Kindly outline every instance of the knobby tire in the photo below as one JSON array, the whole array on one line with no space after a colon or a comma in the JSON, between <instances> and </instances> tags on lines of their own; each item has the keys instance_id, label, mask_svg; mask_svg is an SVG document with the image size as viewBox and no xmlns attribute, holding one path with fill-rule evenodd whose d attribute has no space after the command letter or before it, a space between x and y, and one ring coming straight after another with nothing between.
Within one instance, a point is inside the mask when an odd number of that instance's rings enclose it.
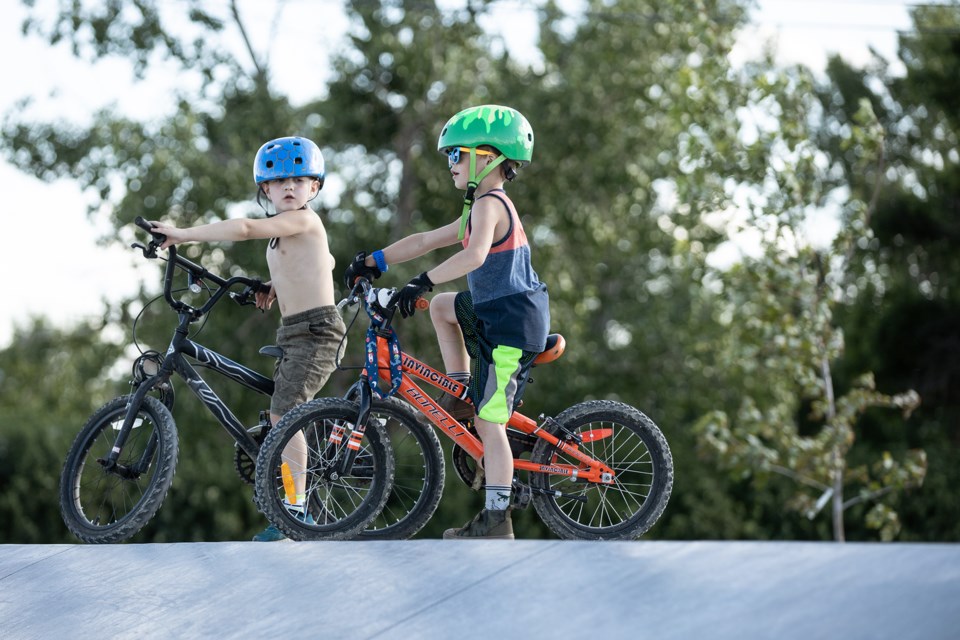
<instances>
[{"instance_id":1,"label":"knobby tire","mask_svg":"<svg viewBox=\"0 0 960 640\"><path fill-rule=\"evenodd\" d=\"M137 415L138 422L132 429L117 462L123 468L131 468L140 461L145 463L143 472L135 477L124 477L116 472L106 470L97 460L106 458L112 449L132 396L128 395L113 399L95 412L77 436L69 449L60 477L60 505L62 517L69 530L81 540L90 543L115 543L129 539L141 530L158 511L172 483L178 458L178 438L173 417L161 401L151 396L145 397ZM152 436L156 436L156 447L148 462L143 457Z\"/></svg>"},{"instance_id":2,"label":"knobby tire","mask_svg":"<svg viewBox=\"0 0 960 640\"><path fill-rule=\"evenodd\" d=\"M353 538L363 530L377 517L387 500L394 481L394 459L389 440L378 424L369 424L364 433L352 472L347 477L333 474L337 463L346 452L347 437L337 446L329 445L328 440L334 425L352 426L360 410L356 403L340 398L319 398L301 405L288 412L269 432L260 450L256 467L255 500L260 510L273 525L289 538L295 540L340 540ZM306 485L306 505L313 522L306 522L284 504L285 489L281 470L284 450L298 432L304 435L307 450Z\"/></svg>"},{"instance_id":3,"label":"knobby tire","mask_svg":"<svg viewBox=\"0 0 960 640\"><path fill-rule=\"evenodd\" d=\"M388 433L395 460L395 476L392 491L383 509L374 521L357 536L361 539L408 539L421 530L434 514L441 499L444 486L445 471L442 449L435 431L423 422L415 411L406 404L394 398L383 400L373 400L369 422L376 422Z\"/></svg>"},{"instance_id":4,"label":"knobby tire","mask_svg":"<svg viewBox=\"0 0 960 640\"><path fill-rule=\"evenodd\" d=\"M563 539L609 540L625 540L638 538L649 530L663 513L671 495L674 477L673 461L666 439L654 422L637 409L619 402L602 400L585 402L572 406L556 416L555 421L576 435L591 432L597 434L612 430L612 434L580 445L581 450L614 469L616 476L612 484L591 483L561 475L530 473L530 483L534 490L533 503L539 516L553 533ZM539 440L534 448L531 460L539 464L580 464L573 457L560 453L545 440Z\"/></svg>"}]
</instances>

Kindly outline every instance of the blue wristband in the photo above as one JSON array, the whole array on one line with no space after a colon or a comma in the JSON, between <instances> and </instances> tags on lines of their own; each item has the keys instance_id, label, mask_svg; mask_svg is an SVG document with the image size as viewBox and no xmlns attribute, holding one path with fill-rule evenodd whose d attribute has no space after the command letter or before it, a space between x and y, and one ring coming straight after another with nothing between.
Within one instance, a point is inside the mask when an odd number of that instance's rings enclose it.
<instances>
[{"instance_id":1,"label":"blue wristband","mask_svg":"<svg viewBox=\"0 0 960 640\"><path fill-rule=\"evenodd\" d=\"M388 266L384 257L382 250L376 250L371 254L374 259L376 263L377 268L382 272L388 271Z\"/></svg>"}]
</instances>

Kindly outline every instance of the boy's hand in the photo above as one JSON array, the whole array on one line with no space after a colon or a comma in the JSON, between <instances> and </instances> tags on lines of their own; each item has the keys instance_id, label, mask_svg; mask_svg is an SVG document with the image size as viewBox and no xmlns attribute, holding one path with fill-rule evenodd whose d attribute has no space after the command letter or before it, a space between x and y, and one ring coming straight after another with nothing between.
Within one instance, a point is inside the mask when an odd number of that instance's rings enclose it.
<instances>
[{"instance_id":1,"label":"boy's hand","mask_svg":"<svg viewBox=\"0 0 960 640\"><path fill-rule=\"evenodd\" d=\"M256 308L263 310L269 310L276 299L276 293L270 281L262 284L263 287L269 287L269 291L265 292L261 290L255 293Z\"/></svg>"},{"instance_id":2,"label":"boy's hand","mask_svg":"<svg viewBox=\"0 0 960 640\"><path fill-rule=\"evenodd\" d=\"M396 305L404 319L410 317L416 312L416 301L425 293L433 290L434 284L427 275L427 272L424 272L411 280L408 284L398 291L390 302L396 301Z\"/></svg>"},{"instance_id":3,"label":"boy's hand","mask_svg":"<svg viewBox=\"0 0 960 640\"><path fill-rule=\"evenodd\" d=\"M368 266L366 263L367 256L366 252L362 251L357 253L353 261L346 269L344 277L345 283L348 289L352 289L358 277L364 277L371 281L371 282L383 274L377 266Z\"/></svg>"},{"instance_id":4,"label":"boy's hand","mask_svg":"<svg viewBox=\"0 0 960 640\"><path fill-rule=\"evenodd\" d=\"M160 249L165 249L175 244L186 241L185 231L173 226L156 221L150 221L152 231L166 236L166 240L160 245Z\"/></svg>"}]
</instances>

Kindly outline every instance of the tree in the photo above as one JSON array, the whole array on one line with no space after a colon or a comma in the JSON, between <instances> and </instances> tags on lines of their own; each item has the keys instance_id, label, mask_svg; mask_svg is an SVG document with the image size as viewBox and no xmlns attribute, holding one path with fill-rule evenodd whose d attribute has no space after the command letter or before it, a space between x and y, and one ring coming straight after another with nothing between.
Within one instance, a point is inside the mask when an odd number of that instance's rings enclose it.
<instances>
[{"instance_id":1,"label":"tree","mask_svg":"<svg viewBox=\"0 0 960 640\"><path fill-rule=\"evenodd\" d=\"M60 470L73 437L83 425L84 417L122 389L110 376L109 368L123 350L123 344L105 328L117 318L105 317L67 330L56 329L41 319L35 319L28 326L16 328L10 346L0 352L0 393L6 400L0 407L0 500L0 540L7 543L44 543L69 541L57 510L58 485Z\"/></svg>"},{"instance_id":2,"label":"tree","mask_svg":"<svg viewBox=\"0 0 960 640\"><path fill-rule=\"evenodd\" d=\"M553 415L579 398L618 398L640 407L662 426L673 449L678 478L668 516L651 535L678 538L797 537L816 533L782 525L779 485L763 490L696 460L689 424L715 408L734 415L744 387L761 403L791 403L802 390L781 375L770 389L748 362L756 348L745 334L732 343L730 322L717 309L739 295L757 305L747 295L759 282L738 271L719 273L708 261L727 236L718 214L741 206L740 193L777 178L778 138L761 131L755 143L745 142L743 110L766 105L795 149L810 115L804 85L761 59L742 75L731 69L727 56L745 16L741 1L593 0L569 16L548 0L538 5L541 59L527 63L512 59L508 44L479 27L492 2L476 0L455 11L421 0L350 2L351 45L333 60L334 77L313 102L297 107L273 88L268 60L250 47L243 58L230 55L223 34L246 34L236 2L210 9L188 1L189 29L171 26L163 3L71 2L51 26L32 22L31 32L71 42L79 55L92 59L115 54L133 59L137 73L148 78L152 61L166 55L200 80L199 96L185 89L168 118L146 123L105 111L89 127L27 121L23 115L6 115L0 149L43 177L71 177L100 195L96 215L109 215L123 243L133 239L130 221L137 214L187 224L260 213L253 201L249 165L262 131L279 129L317 139L328 159L328 178L321 205L340 270L358 249L376 249L402 234L438 225L460 214L461 196L450 187L436 142L442 122L468 104L507 103L520 109L533 124L537 139L533 162L509 188L536 249L535 266L550 288L554 325L569 341L564 359L534 373L524 412ZM182 436L182 463L172 492L150 539L222 539L244 536L259 520L231 470L229 442L183 393L175 413ZM269 366L255 351L272 338L276 320L223 305L203 329L203 342L238 361ZM187 249L189 256L222 273L266 273L260 246L240 243ZM426 536L463 519L473 499L452 475L445 499ZM158 302L143 317L137 336L145 346L162 349L169 336L168 312ZM404 347L430 361L439 359L429 324L421 318L403 325ZM222 397L253 424L264 400L225 385ZM810 300L817 292L814 253L790 257L807 271L803 293ZM391 269L382 284L399 285L424 267L416 262ZM815 198L803 191L769 208L795 214ZM802 183L818 162L804 161L778 178ZM852 179L832 172L818 177L823 195ZM832 310L838 281L826 278L819 309ZM336 374L324 394L340 394L354 374ZM804 363L810 351L779 354L783 362ZM517 525L537 531L532 514L523 513ZM770 268L760 274L774 282L788 271ZM147 292L125 309L139 312ZM803 328L819 332L825 325L810 320ZM773 246L768 257L784 257L782 248ZM349 354L360 354L355 331ZM825 261L827 274L841 267Z\"/></svg>"},{"instance_id":3,"label":"tree","mask_svg":"<svg viewBox=\"0 0 960 640\"><path fill-rule=\"evenodd\" d=\"M852 376L855 370L874 370L879 389L915 388L924 400L910 421L915 425L906 433L892 424L889 416L875 413L865 416L862 441L875 450L925 448L930 462L923 492L915 492L897 506L903 522L902 540L956 540L960 535L960 513L953 493L960 477L957 443L960 436L960 376L957 368L960 356L960 297L954 284L960 277L960 263L956 249L960 233L957 204L960 191L960 157L957 153L960 126L955 107L960 90L952 70L960 61L960 3L945 3L911 8L914 29L900 36L899 57L907 72L894 76L885 60L878 60L862 69L854 69L839 59L830 60L828 81L819 91L826 116L817 141L843 165L854 198L869 199L876 184L881 184L870 225L873 237L863 246L862 260L851 265L858 275L848 290L849 303L837 315L849 338L842 377ZM861 98L869 100L884 130L886 163L882 171L860 171L839 148L837 132L845 132ZM823 141L833 137L833 147Z\"/></svg>"},{"instance_id":4,"label":"tree","mask_svg":"<svg viewBox=\"0 0 960 640\"><path fill-rule=\"evenodd\" d=\"M833 368L843 352L843 334L834 319L835 309L841 301L859 236L869 232L870 207L853 199L840 203L846 223L828 251L817 250L805 236L804 225L811 209L829 202L831 182L822 154L805 142L803 130L779 129L756 143L780 149L770 159L779 163L755 197L757 205L751 209L747 224L764 232L763 255L748 259L717 276L724 285L724 305L718 308L730 333L719 353L724 370L746 369L753 384L746 388L734 419L721 409L707 414L695 425L705 452L738 474L755 475L764 481L769 474L780 474L800 484L789 505L813 519L829 500L834 541L845 541L844 511L868 500L875 505L865 516L868 527L879 530L882 540L893 540L900 528L897 514L883 498L890 493L921 485L926 471L925 451L913 451L900 463L887 452L870 468L848 464L858 418L872 407L897 407L908 417L920 402L915 390L890 395L878 392L871 373L862 374L842 396L835 387ZM867 101L863 101L850 136L858 157L882 156L882 133ZM859 487L855 498L844 498L849 485ZM801 84L796 90L803 96L807 89Z\"/></svg>"}]
</instances>

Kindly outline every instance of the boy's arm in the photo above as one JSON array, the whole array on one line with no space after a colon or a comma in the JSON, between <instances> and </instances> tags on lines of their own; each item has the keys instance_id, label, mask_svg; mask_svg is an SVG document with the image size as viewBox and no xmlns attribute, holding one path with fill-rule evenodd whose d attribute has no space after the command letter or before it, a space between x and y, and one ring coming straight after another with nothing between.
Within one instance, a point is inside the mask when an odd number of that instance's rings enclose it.
<instances>
[{"instance_id":1,"label":"boy's arm","mask_svg":"<svg viewBox=\"0 0 960 640\"><path fill-rule=\"evenodd\" d=\"M406 318L412 316L416 310L416 300L426 292L431 291L436 284L451 281L464 276L482 265L492 245L497 222L496 213L489 207L475 206L471 219L471 231L468 246L436 267L417 276L395 294L396 303L402 317ZM454 239L459 232L459 221L451 226Z\"/></svg>"},{"instance_id":2,"label":"boy's arm","mask_svg":"<svg viewBox=\"0 0 960 640\"><path fill-rule=\"evenodd\" d=\"M388 265L401 263L424 255L436 249L452 245L458 242L457 237L459 229L459 221L458 221L430 231L412 234L401 239L382 249L384 259ZM377 266L372 254L367 256L364 262L369 268Z\"/></svg>"},{"instance_id":3,"label":"boy's arm","mask_svg":"<svg viewBox=\"0 0 960 640\"><path fill-rule=\"evenodd\" d=\"M152 229L167 236L167 240L160 246L163 250L171 245L188 242L237 241L291 236L306 231L314 223L316 215L311 209L286 212L266 219L232 219L186 228L179 228L156 221L151 222Z\"/></svg>"},{"instance_id":4,"label":"boy's arm","mask_svg":"<svg viewBox=\"0 0 960 640\"><path fill-rule=\"evenodd\" d=\"M496 226L499 219L499 209L491 206L486 202L480 202L474 206L471 216L471 231L468 246L432 269L426 272L429 279L435 284L447 282L460 278L480 267L485 260L493 243ZM449 227L453 229L454 239L459 232L459 221Z\"/></svg>"}]
</instances>

